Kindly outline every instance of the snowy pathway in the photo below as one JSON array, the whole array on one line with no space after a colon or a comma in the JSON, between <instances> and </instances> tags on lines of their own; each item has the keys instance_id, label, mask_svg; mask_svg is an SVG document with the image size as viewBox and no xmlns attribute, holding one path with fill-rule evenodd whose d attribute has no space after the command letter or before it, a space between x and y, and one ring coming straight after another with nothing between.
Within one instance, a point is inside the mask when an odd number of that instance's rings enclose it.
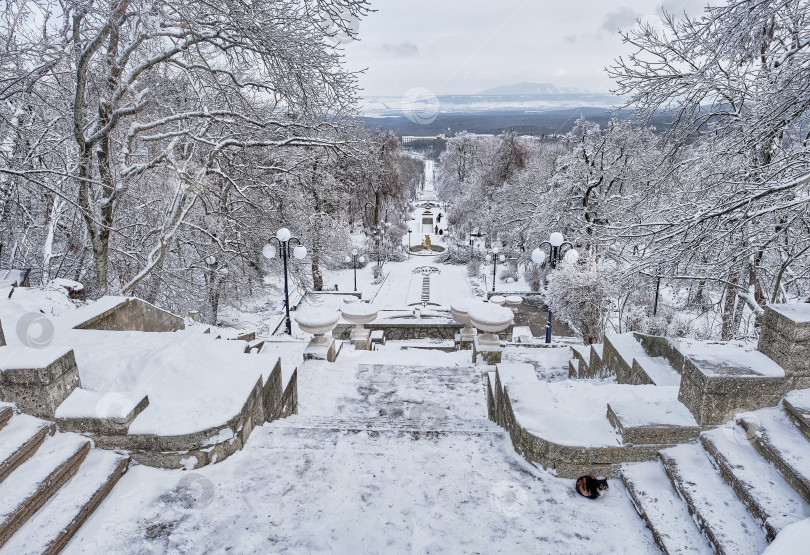
<instances>
[{"instance_id":1,"label":"snowy pathway","mask_svg":"<svg viewBox=\"0 0 810 555\"><path fill-rule=\"evenodd\" d=\"M137 466L128 473L73 540L64 553L366 553L653 553L657 550L618 480L611 483L611 493L597 503L575 495L571 480L561 480L529 465L514 450L505 432L487 420L482 376L461 352L399 351L392 366L393 353L353 353L337 364L307 363L299 369L300 414L256 429L244 450L219 464L191 472L169 471Z\"/></svg>"}]
</instances>

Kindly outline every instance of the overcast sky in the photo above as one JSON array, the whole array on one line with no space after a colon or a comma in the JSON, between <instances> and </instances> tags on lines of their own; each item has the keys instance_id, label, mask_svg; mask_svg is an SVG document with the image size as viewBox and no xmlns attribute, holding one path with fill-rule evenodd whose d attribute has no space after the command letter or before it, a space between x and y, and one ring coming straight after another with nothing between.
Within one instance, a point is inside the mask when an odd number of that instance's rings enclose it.
<instances>
[{"instance_id":1,"label":"overcast sky","mask_svg":"<svg viewBox=\"0 0 810 555\"><path fill-rule=\"evenodd\" d=\"M359 41L345 45L348 67L353 70L368 68L360 80L365 95L401 95L415 87L425 88L436 94L471 94L495 86L526 82L548 83L605 92L612 86L603 69L618 55L625 55L630 51L617 34L617 29L631 27L637 18L657 18L662 4L669 10L699 15L707 0L623 0L619 2L594 0L372 0L372 7L378 10L359 23Z\"/></svg>"}]
</instances>

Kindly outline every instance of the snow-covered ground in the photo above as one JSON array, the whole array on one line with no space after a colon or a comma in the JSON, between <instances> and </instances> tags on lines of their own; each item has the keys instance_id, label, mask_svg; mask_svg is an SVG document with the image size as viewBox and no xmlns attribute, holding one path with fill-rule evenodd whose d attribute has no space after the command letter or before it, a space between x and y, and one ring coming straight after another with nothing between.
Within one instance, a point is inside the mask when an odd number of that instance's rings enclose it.
<instances>
[{"instance_id":1,"label":"snow-covered ground","mask_svg":"<svg viewBox=\"0 0 810 555\"><path fill-rule=\"evenodd\" d=\"M299 370L300 414L256 429L241 452L218 464L190 472L161 470L140 466L133 467L66 548L65 553L498 553L655 553L657 549L619 481L611 481L611 493L595 502L575 494L572 480L562 480L532 466L515 452L506 432L487 420L483 376L462 354L420 350L373 353L345 351L337 364L305 363Z\"/></svg>"}]
</instances>

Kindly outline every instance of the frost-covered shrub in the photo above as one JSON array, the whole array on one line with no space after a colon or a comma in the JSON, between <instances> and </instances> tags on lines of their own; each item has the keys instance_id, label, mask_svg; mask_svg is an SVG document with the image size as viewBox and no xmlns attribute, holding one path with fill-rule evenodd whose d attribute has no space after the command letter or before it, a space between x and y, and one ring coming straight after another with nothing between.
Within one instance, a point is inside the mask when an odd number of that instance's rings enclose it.
<instances>
[{"instance_id":1,"label":"frost-covered shrub","mask_svg":"<svg viewBox=\"0 0 810 555\"><path fill-rule=\"evenodd\" d=\"M480 259L476 258L473 258L468 261L467 266L468 275L471 277L476 277L480 274L481 264Z\"/></svg>"},{"instance_id":2,"label":"frost-covered shrub","mask_svg":"<svg viewBox=\"0 0 810 555\"><path fill-rule=\"evenodd\" d=\"M543 273L540 268L538 264L531 263L525 273L525 278L528 284L531 291L540 291L543 281Z\"/></svg>"},{"instance_id":3,"label":"frost-covered shrub","mask_svg":"<svg viewBox=\"0 0 810 555\"><path fill-rule=\"evenodd\" d=\"M373 268L373 278L376 280L382 277L383 271L382 267L376 264Z\"/></svg>"},{"instance_id":4,"label":"frost-covered shrub","mask_svg":"<svg viewBox=\"0 0 810 555\"><path fill-rule=\"evenodd\" d=\"M608 272L602 272L595 261L588 259L576 264L564 262L554 271L549 273L547 302L557 317L573 326L581 334L585 344L599 343L604 335L608 314L615 291L615 286Z\"/></svg>"},{"instance_id":5,"label":"frost-covered shrub","mask_svg":"<svg viewBox=\"0 0 810 555\"><path fill-rule=\"evenodd\" d=\"M387 258L387 261L392 262L403 262L408 259L408 255L406 251L396 250L391 252Z\"/></svg>"},{"instance_id":6,"label":"frost-covered shrub","mask_svg":"<svg viewBox=\"0 0 810 555\"><path fill-rule=\"evenodd\" d=\"M510 265L501 271L500 276L501 281L507 282L510 280L517 282L519 278L518 270Z\"/></svg>"},{"instance_id":7,"label":"frost-covered shrub","mask_svg":"<svg viewBox=\"0 0 810 555\"><path fill-rule=\"evenodd\" d=\"M468 264L471 259L470 249L467 247L450 246L443 252L436 256L434 260L439 263L454 265L459 265Z\"/></svg>"}]
</instances>

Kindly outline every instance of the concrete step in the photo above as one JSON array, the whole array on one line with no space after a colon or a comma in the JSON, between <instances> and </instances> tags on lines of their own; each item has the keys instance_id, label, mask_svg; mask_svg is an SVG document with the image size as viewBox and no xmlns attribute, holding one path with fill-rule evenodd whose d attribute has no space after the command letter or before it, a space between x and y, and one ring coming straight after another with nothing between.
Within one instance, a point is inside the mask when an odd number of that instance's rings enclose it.
<instances>
[{"instance_id":1,"label":"concrete step","mask_svg":"<svg viewBox=\"0 0 810 555\"><path fill-rule=\"evenodd\" d=\"M675 491L659 461L651 461L626 465L621 469L621 477L636 509L651 531L654 539L664 554L668 555L681 554L711 554L712 550L697 528L686 507Z\"/></svg>"},{"instance_id":2,"label":"concrete step","mask_svg":"<svg viewBox=\"0 0 810 555\"><path fill-rule=\"evenodd\" d=\"M603 355L604 351L604 344L593 344L590 346L589 367L589 377L603 377L604 371Z\"/></svg>"},{"instance_id":3,"label":"concrete step","mask_svg":"<svg viewBox=\"0 0 810 555\"><path fill-rule=\"evenodd\" d=\"M132 422L149 404L148 395L128 391L122 392L98 392L86 390L82 388L76 388L71 393L56 409L55 416L60 431L112 435L121 435L126 434Z\"/></svg>"},{"instance_id":4,"label":"concrete step","mask_svg":"<svg viewBox=\"0 0 810 555\"><path fill-rule=\"evenodd\" d=\"M278 431L289 430L308 430L324 432L342 432L401 433L405 434L422 433L438 435L449 434L476 435L499 433L503 431L486 419L469 420L447 417L442 409L435 407L429 407L421 411L416 408L411 418L357 417L309 416L294 415L266 425Z\"/></svg>"},{"instance_id":5,"label":"concrete step","mask_svg":"<svg viewBox=\"0 0 810 555\"><path fill-rule=\"evenodd\" d=\"M742 428L729 425L704 432L700 438L702 443L723 478L765 531L768 541L772 541L781 530L791 524L810 516L810 507L769 462L759 455Z\"/></svg>"},{"instance_id":6,"label":"concrete step","mask_svg":"<svg viewBox=\"0 0 810 555\"><path fill-rule=\"evenodd\" d=\"M21 465L4 481L0 485L0 546L4 545L21 526L58 491L63 484L74 475L90 449L90 441L77 434L57 434L45 441L34 456Z\"/></svg>"},{"instance_id":7,"label":"concrete step","mask_svg":"<svg viewBox=\"0 0 810 555\"><path fill-rule=\"evenodd\" d=\"M810 440L810 389L804 389L789 392L783 400L783 408L807 439Z\"/></svg>"},{"instance_id":8,"label":"concrete step","mask_svg":"<svg viewBox=\"0 0 810 555\"><path fill-rule=\"evenodd\" d=\"M607 404L607 417L611 424L622 436L624 442L636 445L652 444L667 445L688 442L699 437L700 429L690 411L674 397L676 391L672 391L673 398L668 398L664 394L661 399L652 397L643 401L615 399ZM667 387L655 388L663 393L667 391Z\"/></svg>"},{"instance_id":9,"label":"concrete step","mask_svg":"<svg viewBox=\"0 0 810 555\"><path fill-rule=\"evenodd\" d=\"M51 423L26 414L19 414L10 419L8 423L0 431L0 484L19 466L30 458L39 447L48 435L53 434L55 426Z\"/></svg>"},{"instance_id":10,"label":"concrete step","mask_svg":"<svg viewBox=\"0 0 810 555\"><path fill-rule=\"evenodd\" d=\"M6 425L13 415L14 413L13 405L6 404L0 403L0 431Z\"/></svg>"},{"instance_id":11,"label":"concrete step","mask_svg":"<svg viewBox=\"0 0 810 555\"><path fill-rule=\"evenodd\" d=\"M796 492L808 503L810 503L810 443L789 418L778 406L742 415L737 422L742 426L752 440L754 446L758 452L772 463Z\"/></svg>"},{"instance_id":12,"label":"concrete step","mask_svg":"<svg viewBox=\"0 0 810 555\"><path fill-rule=\"evenodd\" d=\"M82 463L75 475L62 486L57 493L22 526L0 550L0 555L49 555L59 553L87 519L107 496L123 474L127 471L130 460L129 456L93 448Z\"/></svg>"},{"instance_id":13,"label":"concrete step","mask_svg":"<svg viewBox=\"0 0 810 555\"><path fill-rule=\"evenodd\" d=\"M645 355L637 355L633 360L633 371L632 378L634 383L643 384L653 384L659 386L680 386L681 375L669 362L665 357L652 357Z\"/></svg>"},{"instance_id":14,"label":"concrete step","mask_svg":"<svg viewBox=\"0 0 810 555\"><path fill-rule=\"evenodd\" d=\"M571 346L573 366L575 373L575 377L581 378L590 377L590 359L591 351L590 346L578 345Z\"/></svg>"},{"instance_id":15,"label":"concrete step","mask_svg":"<svg viewBox=\"0 0 810 555\"><path fill-rule=\"evenodd\" d=\"M660 451L659 456L668 477L676 490L685 503L696 524L716 553L742 555L746 554L757 555L763 552L767 545L765 534L747 510L708 459L706 452L700 444L693 443L680 445Z\"/></svg>"},{"instance_id":16,"label":"concrete step","mask_svg":"<svg viewBox=\"0 0 810 555\"><path fill-rule=\"evenodd\" d=\"M634 381L633 372L633 362L636 357L647 356L645 351L632 333L624 333L622 334L607 334L604 339L604 347L602 359L604 365L610 373L615 375L618 383L627 384L639 383Z\"/></svg>"}]
</instances>

